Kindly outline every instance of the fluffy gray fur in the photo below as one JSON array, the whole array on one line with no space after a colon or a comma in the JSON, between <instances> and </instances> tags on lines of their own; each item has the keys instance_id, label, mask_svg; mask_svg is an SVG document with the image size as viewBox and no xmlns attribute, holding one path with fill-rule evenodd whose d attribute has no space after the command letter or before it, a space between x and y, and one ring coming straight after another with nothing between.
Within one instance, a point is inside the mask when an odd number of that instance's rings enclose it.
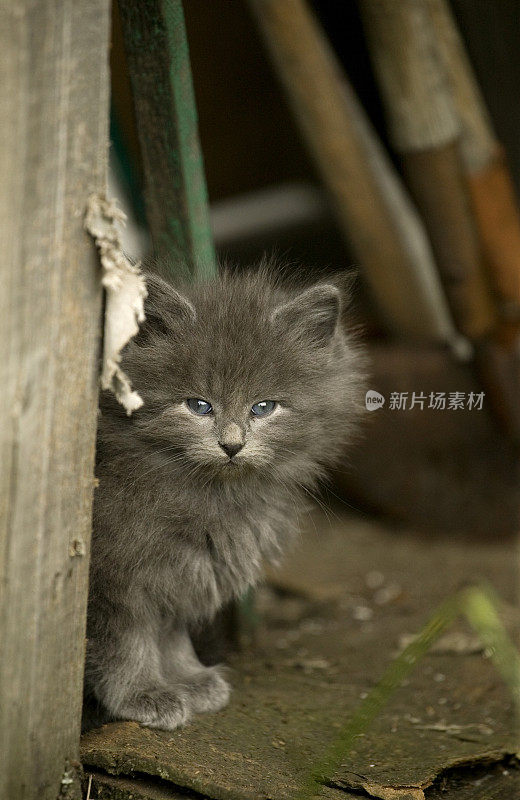
<instances>
[{"instance_id":1,"label":"fluffy gray fur","mask_svg":"<svg viewBox=\"0 0 520 800\"><path fill-rule=\"evenodd\" d=\"M304 289L290 288L274 280L268 269L261 269L242 275L222 274L218 279L176 290L157 276L148 278L147 320L138 336L125 348L123 366L145 403L129 418L110 394L102 394L97 453L98 486L95 495L86 671L86 688L113 718L132 719L152 727L173 729L187 721L193 713L220 709L228 702L230 688L219 667L205 667L197 660L188 632L189 625L210 619L224 603L241 595L258 580L263 560L276 561L297 528L298 513L323 470L341 458L360 410L361 362L357 348L340 323L341 291L326 281ZM200 398L212 404L214 413L199 417L186 406L186 398ZM278 402L271 416L254 418L251 406L264 399ZM219 443L243 446L231 459Z\"/></svg>"}]
</instances>

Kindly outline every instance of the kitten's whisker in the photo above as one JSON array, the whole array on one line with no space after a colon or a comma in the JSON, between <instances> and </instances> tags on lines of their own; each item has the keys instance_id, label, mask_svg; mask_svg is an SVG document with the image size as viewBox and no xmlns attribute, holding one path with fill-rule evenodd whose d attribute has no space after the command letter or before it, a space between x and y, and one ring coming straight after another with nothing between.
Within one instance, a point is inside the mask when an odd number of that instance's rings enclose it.
<instances>
[{"instance_id":1,"label":"kitten's whisker","mask_svg":"<svg viewBox=\"0 0 520 800\"><path fill-rule=\"evenodd\" d=\"M135 485L136 482L157 469L159 469L166 464L185 459L180 453L176 453L176 455L164 462L155 465L143 473L139 471L142 463L137 459L134 467L133 472L137 479L130 484L131 485L125 484L130 488ZM155 451L153 455L156 453L161 453L169 451L174 451L178 448L172 446Z\"/></svg>"},{"instance_id":2,"label":"kitten's whisker","mask_svg":"<svg viewBox=\"0 0 520 800\"><path fill-rule=\"evenodd\" d=\"M340 496L338 495L331 489L329 484L324 480L323 485L324 489L331 494L340 502L347 507L358 513L363 516L367 517L368 516L366 512L350 503Z\"/></svg>"},{"instance_id":3,"label":"kitten's whisker","mask_svg":"<svg viewBox=\"0 0 520 800\"><path fill-rule=\"evenodd\" d=\"M329 513L333 515L338 521L339 519L338 515L329 507L314 493L308 488L304 484L297 482L297 484L324 512L328 522L330 525Z\"/></svg>"},{"instance_id":4,"label":"kitten's whisker","mask_svg":"<svg viewBox=\"0 0 520 800\"><path fill-rule=\"evenodd\" d=\"M335 493L330 487L330 482L323 479L322 484L325 491L329 493L342 504L356 512L364 516L367 516L365 512L361 509L345 500L345 499ZM298 457L298 454L290 449L282 445L283 451L289 453ZM339 518L337 514L329 507L331 513L335 515L338 520ZM318 502L317 497L313 498Z\"/></svg>"},{"instance_id":5,"label":"kitten's whisker","mask_svg":"<svg viewBox=\"0 0 520 800\"><path fill-rule=\"evenodd\" d=\"M337 520L339 517L328 507L324 503L316 494L312 492L310 488L306 486L302 483L298 481L295 481L295 484L301 488L305 492L322 508L326 515L328 520L328 512L333 513ZM298 458L298 454L290 449L284 446L282 446L283 451L294 455Z\"/></svg>"},{"instance_id":6,"label":"kitten's whisker","mask_svg":"<svg viewBox=\"0 0 520 800\"><path fill-rule=\"evenodd\" d=\"M175 456L165 460L159 464L155 465L148 470L143 473L138 474L132 486L140 480L147 476L151 473L176 463L182 462L186 463L186 459L184 455L180 453L176 453ZM164 450L156 452L164 452L169 448L165 448ZM197 470L199 465L194 465ZM136 470L137 473L138 466Z\"/></svg>"}]
</instances>

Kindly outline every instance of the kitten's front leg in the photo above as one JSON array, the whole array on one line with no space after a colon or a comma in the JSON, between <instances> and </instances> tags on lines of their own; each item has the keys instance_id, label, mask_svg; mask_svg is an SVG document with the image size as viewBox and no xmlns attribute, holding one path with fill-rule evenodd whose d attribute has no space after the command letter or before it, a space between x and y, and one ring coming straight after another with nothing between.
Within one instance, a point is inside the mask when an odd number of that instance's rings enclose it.
<instances>
[{"instance_id":1,"label":"kitten's front leg","mask_svg":"<svg viewBox=\"0 0 520 800\"><path fill-rule=\"evenodd\" d=\"M169 685L180 687L185 694L190 710L195 713L220 710L226 705L229 699L231 688L223 676L223 670L220 666L206 667L201 664L195 652L188 632L185 627L171 625L165 627L160 636L160 644L163 674L167 677Z\"/></svg>"},{"instance_id":2,"label":"kitten's front leg","mask_svg":"<svg viewBox=\"0 0 520 800\"><path fill-rule=\"evenodd\" d=\"M93 631L89 632L86 667L86 680L88 688L104 706L112 718L136 721L149 727L172 730L184 724L190 715L189 693L185 691L180 683L173 684L165 679L161 667L161 656L157 642L157 625L130 623L126 615L119 617L98 619Z\"/></svg>"}]
</instances>

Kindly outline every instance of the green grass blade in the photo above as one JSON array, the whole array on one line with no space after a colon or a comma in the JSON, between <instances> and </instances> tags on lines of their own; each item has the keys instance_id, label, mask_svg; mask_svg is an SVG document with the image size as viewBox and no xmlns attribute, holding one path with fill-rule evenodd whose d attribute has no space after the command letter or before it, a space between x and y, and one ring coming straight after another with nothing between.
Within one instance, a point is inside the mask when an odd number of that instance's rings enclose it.
<instances>
[{"instance_id":1,"label":"green grass blade","mask_svg":"<svg viewBox=\"0 0 520 800\"><path fill-rule=\"evenodd\" d=\"M377 716L399 686L442 633L461 612L461 596L457 595L443 603L436 611L417 636L391 664L379 682L360 705L354 714L341 730L323 758L313 769L301 791L297 796L297 800L309 800L319 795L319 786L326 783L335 769L348 754L356 738L367 729L373 720Z\"/></svg>"},{"instance_id":2,"label":"green grass blade","mask_svg":"<svg viewBox=\"0 0 520 800\"><path fill-rule=\"evenodd\" d=\"M295 800L310 800L319 796L320 786L326 784L335 770L348 755L357 737L364 733L398 688L443 632L461 613L466 616L470 624L479 635L497 669L512 692L516 713L516 735L520 735L520 655L508 635L498 613L499 601L487 587L469 587L442 603L416 637L391 664L383 676L342 729L324 756L312 770Z\"/></svg>"}]
</instances>

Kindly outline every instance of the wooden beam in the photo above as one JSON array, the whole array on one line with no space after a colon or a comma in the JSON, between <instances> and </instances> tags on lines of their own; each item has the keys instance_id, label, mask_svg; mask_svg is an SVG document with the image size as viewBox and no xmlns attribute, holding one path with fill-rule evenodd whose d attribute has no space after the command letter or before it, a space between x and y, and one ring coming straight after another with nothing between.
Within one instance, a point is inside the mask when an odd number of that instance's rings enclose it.
<instances>
[{"instance_id":1,"label":"wooden beam","mask_svg":"<svg viewBox=\"0 0 520 800\"><path fill-rule=\"evenodd\" d=\"M101 294L98 261L93 244L83 229L83 215L89 194L105 190L108 135L108 93L109 0L5 0L0 11L0 167L0 235L2 246L0 265L0 663L0 797L12 800L51 800L81 797L76 773L80 727L96 413Z\"/></svg>"},{"instance_id":2,"label":"wooden beam","mask_svg":"<svg viewBox=\"0 0 520 800\"><path fill-rule=\"evenodd\" d=\"M182 5L181 0L119 0L119 6L144 171L146 212L156 255L170 257L172 272L179 271L179 262L184 262L195 277L211 275L215 272L215 257L208 215L206 186L198 133L197 118Z\"/></svg>"}]
</instances>

